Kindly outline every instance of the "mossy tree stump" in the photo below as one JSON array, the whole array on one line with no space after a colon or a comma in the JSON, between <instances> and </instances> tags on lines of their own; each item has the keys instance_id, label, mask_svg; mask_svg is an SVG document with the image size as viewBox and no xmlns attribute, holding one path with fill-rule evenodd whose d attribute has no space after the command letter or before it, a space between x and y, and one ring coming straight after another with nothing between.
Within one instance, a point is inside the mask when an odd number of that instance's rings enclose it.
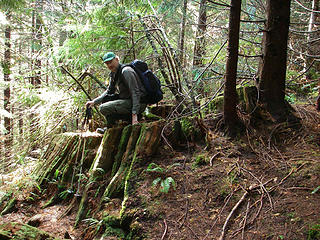
<instances>
[{"instance_id":1,"label":"mossy tree stump","mask_svg":"<svg viewBox=\"0 0 320 240\"><path fill-rule=\"evenodd\" d=\"M87 132L82 133L65 133L60 135L56 135L52 140L40 161L44 161L39 166L34 173L39 184L44 184L55 179L61 184L65 185L72 184L72 177L79 173L79 168L84 169L90 167L102 138L102 134Z\"/></svg>"},{"instance_id":2,"label":"mossy tree stump","mask_svg":"<svg viewBox=\"0 0 320 240\"><path fill-rule=\"evenodd\" d=\"M163 121L152 122L127 126L123 129L119 130L113 129L109 129L105 134L95 159L89 172L89 180L83 192L76 219L76 227L80 221L86 216L89 210L99 210L106 199L116 196L125 196L124 190L127 179L130 174L130 170L138 151L140 156L150 156L157 150L163 125ZM103 194L101 202L97 209L90 209L91 206L88 206L88 201L91 197L90 190L94 182L98 179L102 177L100 173L108 173L108 178L106 188ZM99 167L103 169L103 171L98 171Z\"/></svg>"},{"instance_id":3,"label":"mossy tree stump","mask_svg":"<svg viewBox=\"0 0 320 240\"><path fill-rule=\"evenodd\" d=\"M34 173L38 183L40 185L49 187L51 191L55 191L53 195L47 203L42 207L46 207L54 204L61 200L66 198L79 191L80 182L84 180L84 174L91 166L99 145L103 136L100 134L89 132L85 132L81 133L65 133L54 136L46 151L40 160L42 162Z\"/></svg>"}]
</instances>

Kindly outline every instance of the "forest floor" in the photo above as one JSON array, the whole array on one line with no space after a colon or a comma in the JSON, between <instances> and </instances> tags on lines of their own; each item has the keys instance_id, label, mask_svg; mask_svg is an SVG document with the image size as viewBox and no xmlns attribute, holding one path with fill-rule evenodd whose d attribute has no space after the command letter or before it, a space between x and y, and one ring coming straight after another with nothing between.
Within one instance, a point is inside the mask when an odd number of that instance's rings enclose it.
<instances>
[{"instance_id":1,"label":"forest floor","mask_svg":"<svg viewBox=\"0 0 320 240\"><path fill-rule=\"evenodd\" d=\"M146 239L162 240L167 239L179 240L208 239L258 239L274 240L283 239L293 240L310 239L320 239L320 113L316 112L314 106L309 105L295 106L298 115L302 120L302 127L298 129L282 124L248 128L246 133L236 141L230 141L216 133L211 138L211 144L189 142L173 150L164 142L156 155L141 167L141 173L137 178L134 196L129 205L140 208L135 217L139 225L139 232ZM84 222L74 230L75 212L61 219L59 217L69 205L65 203L41 209L47 199L40 199L36 204L32 204L27 201L21 201L15 211L0 217L0 224L12 221L27 223L31 220L39 220L38 228L46 231L59 238L84 239L101 239L97 238L88 238L88 222ZM121 199L112 199L106 207L111 210L118 209L121 205ZM158 171L149 172L145 171L150 163L157 167ZM2 175L2 182L6 182L6 175ZM119 239L116 237L104 237L103 239ZM206 123L210 127L210 119ZM155 179L159 181L156 185Z\"/></svg>"}]
</instances>

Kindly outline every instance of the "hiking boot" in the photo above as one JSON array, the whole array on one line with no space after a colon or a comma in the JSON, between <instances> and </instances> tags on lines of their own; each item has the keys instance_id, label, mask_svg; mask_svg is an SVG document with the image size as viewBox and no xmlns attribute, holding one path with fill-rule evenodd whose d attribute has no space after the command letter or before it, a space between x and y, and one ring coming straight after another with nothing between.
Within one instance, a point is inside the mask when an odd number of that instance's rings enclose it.
<instances>
[{"instance_id":1,"label":"hiking boot","mask_svg":"<svg viewBox=\"0 0 320 240\"><path fill-rule=\"evenodd\" d=\"M103 127L105 128L97 128L96 131L97 133L104 134L107 129L107 127Z\"/></svg>"}]
</instances>

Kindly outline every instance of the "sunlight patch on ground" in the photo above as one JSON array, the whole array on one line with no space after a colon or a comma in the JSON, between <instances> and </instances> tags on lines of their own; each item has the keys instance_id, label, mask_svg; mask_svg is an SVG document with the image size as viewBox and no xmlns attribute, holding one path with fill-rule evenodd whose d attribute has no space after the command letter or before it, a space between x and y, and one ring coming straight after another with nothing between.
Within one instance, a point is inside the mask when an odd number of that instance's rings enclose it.
<instances>
[{"instance_id":1,"label":"sunlight patch on ground","mask_svg":"<svg viewBox=\"0 0 320 240\"><path fill-rule=\"evenodd\" d=\"M26 161L23 165L17 164L13 167L16 169L12 171L7 173L0 174L0 198L4 196L5 195L7 191L13 190L17 190L21 187L22 187L26 186L25 182L30 182L31 178L31 175L34 170L36 166L37 162L38 159L28 157L28 158L25 159Z\"/></svg>"}]
</instances>

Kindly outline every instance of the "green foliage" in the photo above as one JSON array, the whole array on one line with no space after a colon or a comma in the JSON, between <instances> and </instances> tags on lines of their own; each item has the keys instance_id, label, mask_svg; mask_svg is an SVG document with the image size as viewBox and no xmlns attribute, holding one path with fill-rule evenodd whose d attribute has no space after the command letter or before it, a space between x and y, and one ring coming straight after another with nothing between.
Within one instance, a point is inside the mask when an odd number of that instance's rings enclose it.
<instances>
[{"instance_id":1,"label":"green foliage","mask_svg":"<svg viewBox=\"0 0 320 240\"><path fill-rule=\"evenodd\" d=\"M202 154L199 154L195 157L194 166L198 166L205 165L207 163L206 156Z\"/></svg>"},{"instance_id":2,"label":"green foliage","mask_svg":"<svg viewBox=\"0 0 320 240\"><path fill-rule=\"evenodd\" d=\"M101 228L103 225L103 220L99 220L92 218L86 218L88 219L84 219L83 222L85 222L90 228L94 228L96 233L98 233Z\"/></svg>"},{"instance_id":3,"label":"green foliage","mask_svg":"<svg viewBox=\"0 0 320 240\"><path fill-rule=\"evenodd\" d=\"M164 179L160 182L160 192L167 193L169 192L171 185L175 191L176 189L176 184L173 178L172 177L168 177Z\"/></svg>"},{"instance_id":4,"label":"green foliage","mask_svg":"<svg viewBox=\"0 0 320 240\"><path fill-rule=\"evenodd\" d=\"M311 193L312 194L316 194L320 189L320 185L314 189Z\"/></svg>"},{"instance_id":5,"label":"green foliage","mask_svg":"<svg viewBox=\"0 0 320 240\"><path fill-rule=\"evenodd\" d=\"M163 176L158 177L153 180L152 185L153 187L157 187L159 184L159 191L163 193L168 193L172 185L172 187L175 191L176 189L176 184L173 178L169 176L170 177L165 176L173 167L178 166L181 164L177 163L171 165L166 168L163 168L159 166L160 165L154 163L150 163L145 171L148 172L153 173L157 173Z\"/></svg>"},{"instance_id":6,"label":"green foliage","mask_svg":"<svg viewBox=\"0 0 320 240\"><path fill-rule=\"evenodd\" d=\"M26 4L26 1L22 0L0 0L0 9L4 11L11 10L15 10L19 8L20 7L21 7Z\"/></svg>"},{"instance_id":7,"label":"green foliage","mask_svg":"<svg viewBox=\"0 0 320 240\"><path fill-rule=\"evenodd\" d=\"M289 93L285 95L285 101L286 99L289 103L294 104L296 101L296 97L294 93Z\"/></svg>"},{"instance_id":8,"label":"green foliage","mask_svg":"<svg viewBox=\"0 0 320 240\"><path fill-rule=\"evenodd\" d=\"M59 198L64 199L62 200L66 200L68 197L72 196L72 194L73 192L68 189L69 190L65 190L61 192L58 194Z\"/></svg>"},{"instance_id":9,"label":"green foliage","mask_svg":"<svg viewBox=\"0 0 320 240\"><path fill-rule=\"evenodd\" d=\"M154 163L150 163L147 168L146 171L148 172L152 172L165 173L166 171L165 169Z\"/></svg>"},{"instance_id":10,"label":"green foliage","mask_svg":"<svg viewBox=\"0 0 320 240\"><path fill-rule=\"evenodd\" d=\"M308 231L308 236L307 240L319 240L320 238L320 224L316 224L312 226L311 226L309 230Z\"/></svg>"}]
</instances>

